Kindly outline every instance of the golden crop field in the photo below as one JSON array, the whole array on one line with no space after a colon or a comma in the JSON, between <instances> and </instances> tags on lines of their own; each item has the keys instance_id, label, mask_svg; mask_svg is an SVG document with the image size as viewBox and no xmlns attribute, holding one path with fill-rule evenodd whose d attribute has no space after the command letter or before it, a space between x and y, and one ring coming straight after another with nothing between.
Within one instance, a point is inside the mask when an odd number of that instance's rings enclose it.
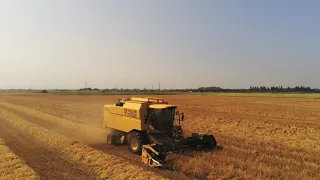
<instances>
[{"instance_id":1,"label":"golden crop field","mask_svg":"<svg viewBox=\"0 0 320 180\"><path fill-rule=\"evenodd\" d=\"M116 102L118 96L106 96L52 95L14 94L7 93L0 95L0 179L12 179L19 178L23 174L26 179L187 179L320 179L320 99L316 97L290 96L281 97L264 95L260 96L194 95L174 95L160 96L170 103L179 105L179 111L185 113L185 119L183 127L186 134L197 132L214 134L219 146L215 151L197 152L182 154L170 155L170 169L157 169L148 167L141 162L140 156L131 154L126 146L110 146L106 144L107 131L101 128L103 117L103 105Z\"/></svg>"}]
</instances>

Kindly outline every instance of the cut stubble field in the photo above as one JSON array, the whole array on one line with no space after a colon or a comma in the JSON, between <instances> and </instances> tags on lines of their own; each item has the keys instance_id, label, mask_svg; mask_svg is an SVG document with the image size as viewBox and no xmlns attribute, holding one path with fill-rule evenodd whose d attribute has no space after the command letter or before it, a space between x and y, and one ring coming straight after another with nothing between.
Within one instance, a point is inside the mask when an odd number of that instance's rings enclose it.
<instances>
[{"instance_id":1,"label":"cut stubble field","mask_svg":"<svg viewBox=\"0 0 320 180\"><path fill-rule=\"evenodd\" d=\"M307 97L275 97L257 96L253 97L245 96L228 96L174 95L162 96L166 101L179 106L179 110L185 113L186 120L182 123L186 134L193 132L213 133L218 141L219 149L211 152L197 152L171 156L170 162L171 168L167 170L153 169L141 163L140 157L132 154L128 151L126 146L108 146L105 142L107 131L101 128L103 117L103 105L115 102L119 96L34 95L30 94L19 95L7 93L0 96L0 144L1 150L12 155L13 159L13 165L1 165L0 179L5 177L10 168L14 167L27 171L30 177L45 179L163 179L231 179L320 179L320 99ZM22 172L17 171L18 176Z\"/></svg>"}]
</instances>

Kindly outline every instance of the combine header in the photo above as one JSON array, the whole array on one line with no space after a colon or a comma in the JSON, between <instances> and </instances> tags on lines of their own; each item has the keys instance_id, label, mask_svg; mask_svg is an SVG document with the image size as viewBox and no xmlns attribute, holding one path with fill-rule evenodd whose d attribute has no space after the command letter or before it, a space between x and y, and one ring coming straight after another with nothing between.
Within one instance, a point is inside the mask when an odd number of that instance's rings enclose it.
<instances>
[{"instance_id":1,"label":"combine header","mask_svg":"<svg viewBox=\"0 0 320 180\"><path fill-rule=\"evenodd\" d=\"M180 152L186 149L190 149L212 148L216 147L216 141L213 135L209 134L203 134L193 133L191 137L184 137L181 123L184 119L184 114L177 111L177 106L173 105L170 105L161 98L152 98L148 97L144 98L137 98L133 97L129 98L119 99L116 104L106 105L104 107L104 127L112 130L112 133L107 136L107 143L110 145L114 145L118 143L127 143L129 150L133 153L142 155L142 161L152 167L162 167L166 162L166 157L168 153Z\"/></svg>"}]
</instances>

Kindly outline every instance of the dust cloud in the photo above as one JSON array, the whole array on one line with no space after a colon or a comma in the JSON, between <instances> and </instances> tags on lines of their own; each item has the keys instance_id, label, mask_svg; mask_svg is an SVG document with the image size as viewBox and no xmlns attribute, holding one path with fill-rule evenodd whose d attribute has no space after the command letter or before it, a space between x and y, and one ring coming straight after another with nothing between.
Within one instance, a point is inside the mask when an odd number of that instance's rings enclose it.
<instances>
[{"instance_id":1,"label":"dust cloud","mask_svg":"<svg viewBox=\"0 0 320 180\"><path fill-rule=\"evenodd\" d=\"M57 126L51 126L49 129L59 133L71 139L79 142L85 144L91 145L98 144L102 144L106 143L107 139L107 135L111 133L112 132L108 129L92 125L85 125L80 127L82 128L67 128L63 126L59 126L55 125Z\"/></svg>"},{"instance_id":2,"label":"dust cloud","mask_svg":"<svg viewBox=\"0 0 320 180\"><path fill-rule=\"evenodd\" d=\"M77 138L81 140L78 141L82 141L84 143L93 145L94 144L99 144L106 143L107 139L107 135L111 133L112 132L108 129L97 127L93 127L89 126L84 129L84 133L83 131Z\"/></svg>"}]
</instances>

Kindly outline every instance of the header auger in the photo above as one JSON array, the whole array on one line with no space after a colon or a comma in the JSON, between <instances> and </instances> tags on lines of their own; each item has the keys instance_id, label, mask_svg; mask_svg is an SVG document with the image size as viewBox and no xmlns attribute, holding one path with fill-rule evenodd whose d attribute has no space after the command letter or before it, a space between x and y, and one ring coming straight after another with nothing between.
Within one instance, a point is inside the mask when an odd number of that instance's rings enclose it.
<instances>
[{"instance_id":1,"label":"header auger","mask_svg":"<svg viewBox=\"0 0 320 180\"><path fill-rule=\"evenodd\" d=\"M193 133L191 137L184 137L181 123L184 119L184 114L179 112L176 105L170 105L161 98L152 98L148 97L144 98L137 98L134 97L130 98L119 99L116 104L105 105L104 110L104 127L112 130L112 133L107 136L107 143L112 145L118 143L127 143L129 150L133 153L142 155L142 161L152 167L162 167L166 162L166 157L168 153L180 152L187 149L215 148L217 143L213 135L209 134L203 134Z\"/></svg>"}]
</instances>

